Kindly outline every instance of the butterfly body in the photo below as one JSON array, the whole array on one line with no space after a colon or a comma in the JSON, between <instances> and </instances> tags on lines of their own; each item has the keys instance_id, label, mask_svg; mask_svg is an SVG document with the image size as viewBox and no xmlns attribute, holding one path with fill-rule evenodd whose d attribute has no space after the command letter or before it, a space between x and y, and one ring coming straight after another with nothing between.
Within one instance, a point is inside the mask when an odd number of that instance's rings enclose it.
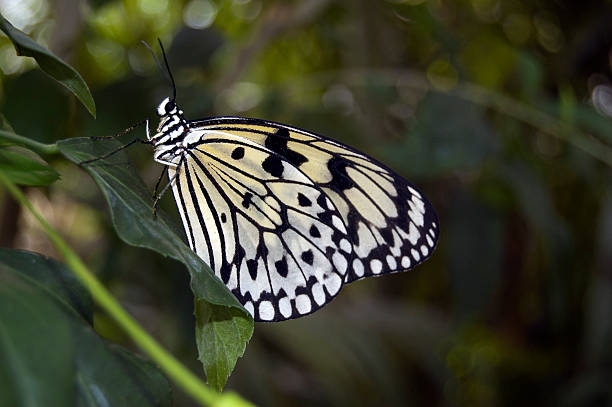
<instances>
[{"instance_id":1,"label":"butterfly body","mask_svg":"<svg viewBox=\"0 0 612 407\"><path fill-rule=\"evenodd\" d=\"M434 250L439 233L436 215L428 201L408 182L381 163L339 142L293 127L264 120L226 117L187 121L172 99L166 98L158 107L160 122L156 133L148 138L155 148L154 159L169 167L170 181L190 246L212 269L257 321L279 321L303 316L321 308L337 295L344 284L367 277L404 271L425 260Z\"/></svg>"}]
</instances>

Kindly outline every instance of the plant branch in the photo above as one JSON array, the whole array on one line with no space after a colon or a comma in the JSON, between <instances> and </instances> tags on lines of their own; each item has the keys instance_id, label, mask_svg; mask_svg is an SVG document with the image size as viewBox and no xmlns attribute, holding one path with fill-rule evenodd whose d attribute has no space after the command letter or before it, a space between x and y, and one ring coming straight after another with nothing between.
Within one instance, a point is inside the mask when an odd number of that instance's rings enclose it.
<instances>
[{"instance_id":1,"label":"plant branch","mask_svg":"<svg viewBox=\"0 0 612 407\"><path fill-rule=\"evenodd\" d=\"M4 140L9 142L9 143L25 147L37 153L42 156L54 155L59 153L59 151L56 144L47 144L41 143L23 136L21 136L11 132L3 130L0 130L0 141Z\"/></svg>"},{"instance_id":2,"label":"plant branch","mask_svg":"<svg viewBox=\"0 0 612 407\"><path fill-rule=\"evenodd\" d=\"M208 387L195 375L170 354L136 322L88 269L77 255L62 238L45 220L35 209L23 194L4 174L0 171L0 181L20 204L27 208L38 221L46 235L56 248L63 256L68 266L73 272L89 290L97 304L105 310L142 350L158 364L171 379L196 401L205 406L231 406L246 407L252 405L234 393L218 393Z\"/></svg>"},{"instance_id":3,"label":"plant branch","mask_svg":"<svg viewBox=\"0 0 612 407\"><path fill-rule=\"evenodd\" d=\"M607 165L612 168L612 147L597 138L554 116L523 102L469 82L461 82L455 87L447 91L435 89L429 82L425 74L409 69L382 69L368 71L358 70L344 71L341 76L346 83L352 86L362 86L369 82L367 80L373 73L388 86L401 86L424 92L435 90L439 92L452 94L469 102L493 109L500 113L539 129L541 132L560 139ZM321 77L325 80L331 80L338 76L337 72L327 74Z\"/></svg>"}]
</instances>

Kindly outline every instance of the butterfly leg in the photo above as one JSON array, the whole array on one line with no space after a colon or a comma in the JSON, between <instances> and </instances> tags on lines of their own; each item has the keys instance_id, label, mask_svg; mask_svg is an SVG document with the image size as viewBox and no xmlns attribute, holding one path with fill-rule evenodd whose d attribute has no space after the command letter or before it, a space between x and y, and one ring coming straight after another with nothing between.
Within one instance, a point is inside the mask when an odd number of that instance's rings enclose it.
<instances>
[{"instance_id":1,"label":"butterfly leg","mask_svg":"<svg viewBox=\"0 0 612 407\"><path fill-rule=\"evenodd\" d=\"M182 158L177 166L176 171L169 181L157 196L154 196L153 215L154 219L158 218L157 217L157 211L158 205L160 200L168 189L170 187L171 187L176 180L180 172L180 169L183 162ZM167 171L168 167L166 165L164 172L162 172L162 176ZM158 184L155 189L156 190L162 177L160 175L160 180L158 180Z\"/></svg>"},{"instance_id":2,"label":"butterfly leg","mask_svg":"<svg viewBox=\"0 0 612 407\"><path fill-rule=\"evenodd\" d=\"M154 189L153 195L153 199L155 199L156 198L158 194L158 190L162 180L164 176L167 172L168 170L168 166L165 166L160 175Z\"/></svg>"}]
</instances>

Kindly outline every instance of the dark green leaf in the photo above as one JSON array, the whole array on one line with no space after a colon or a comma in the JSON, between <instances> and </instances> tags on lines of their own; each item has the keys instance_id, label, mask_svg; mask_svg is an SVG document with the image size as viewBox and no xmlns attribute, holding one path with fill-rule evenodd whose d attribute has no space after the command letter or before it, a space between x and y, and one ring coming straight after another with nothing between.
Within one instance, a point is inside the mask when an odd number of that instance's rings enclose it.
<instances>
[{"instance_id":1,"label":"dark green leaf","mask_svg":"<svg viewBox=\"0 0 612 407\"><path fill-rule=\"evenodd\" d=\"M53 168L42 162L26 155L18 151L5 149L0 149L0 171L4 172L15 184L31 186L43 186L48 185L59 179L59 174Z\"/></svg>"},{"instance_id":2,"label":"dark green leaf","mask_svg":"<svg viewBox=\"0 0 612 407\"><path fill-rule=\"evenodd\" d=\"M96 335L91 326L92 301L89 295L72 274L60 263L36 254L8 249L0 249L0 405L40 406L171 406L171 392L168 382L158 369L150 363L114 345L109 344Z\"/></svg>"},{"instance_id":3,"label":"dark green leaf","mask_svg":"<svg viewBox=\"0 0 612 407\"><path fill-rule=\"evenodd\" d=\"M96 109L94 100L85 82L78 72L48 50L32 40L31 38L13 26L5 19L0 14L0 28L9 38L13 43L17 51L17 55L33 57L37 62L41 69L53 78L70 90L81 102L94 117L96 116Z\"/></svg>"},{"instance_id":4,"label":"dark green leaf","mask_svg":"<svg viewBox=\"0 0 612 407\"><path fill-rule=\"evenodd\" d=\"M251 316L238 302L211 270L184 242L176 230L161 212L156 220L152 214L153 203L150 192L133 169L128 166L126 155L120 152L104 160L95 161L85 166L101 188L109 204L114 226L121 238L128 244L148 248L183 262L187 267L191 277L191 288L195 297L196 332L199 355L204 367L208 383L218 389L222 389L235 365L236 361L244 352L247 343L253 333L253 321ZM118 143L111 141L93 142L88 138L61 140L57 145L64 156L76 163L101 156L118 147Z\"/></svg>"}]
</instances>

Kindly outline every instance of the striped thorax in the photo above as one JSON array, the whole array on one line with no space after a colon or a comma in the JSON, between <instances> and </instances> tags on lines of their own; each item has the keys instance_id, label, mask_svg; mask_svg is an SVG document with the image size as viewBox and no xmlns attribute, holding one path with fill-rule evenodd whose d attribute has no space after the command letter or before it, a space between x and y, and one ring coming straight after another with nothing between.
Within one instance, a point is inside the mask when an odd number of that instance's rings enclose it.
<instances>
[{"instance_id":1,"label":"striped thorax","mask_svg":"<svg viewBox=\"0 0 612 407\"><path fill-rule=\"evenodd\" d=\"M171 98L165 98L159 105L157 109L157 113L160 119L156 134L149 138L155 147L154 160L162 164L175 167L179 165L182 156L185 152L187 147L185 137L189 132L189 125L182 112Z\"/></svg>"}]
</instances>

